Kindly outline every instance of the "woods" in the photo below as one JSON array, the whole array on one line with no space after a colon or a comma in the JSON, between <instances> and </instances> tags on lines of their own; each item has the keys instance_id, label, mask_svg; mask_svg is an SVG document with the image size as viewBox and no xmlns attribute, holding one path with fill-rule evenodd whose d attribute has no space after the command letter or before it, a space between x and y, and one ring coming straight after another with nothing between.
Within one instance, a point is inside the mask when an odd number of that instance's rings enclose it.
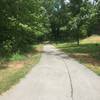
<instances>
[{"instance_id":1,"label":"woods","mask_svg":"<svg viewBox=\"0 0 100 100\"><path fill-rule=\"evenodd\" d=\"M1 49L0 51L3 51L3 53L19 52L23 52L35 42L37 41L36 39L43 35L44 31L45 31L45 27L43 27L43 23L45 23L45 9L41 6L42 1L36 0L37 1L31 0L1 0L0 3L0 49Z\"/></svg>"},{"instance_id":2,"label":"woods","mask_svg":"<svg viewBox=\"0 0 100 100\"><path fill-rule=\"evenodd\" d=\"M78 46L79 44L80 37L81 38L86 37L96 33L99 34L100 30L100 1L96 0L92 1L88 0L76 0L78 1L72 0L67 1L65 0L47 0L49 1L41 0L1 0L0 3L0 53L5 55L6 54L12 53L15 52L25 52L35 43L40 42L45 40L56 41L66 41L68 40L73 41L77 41Z\"/></svg>"},{"instance_id":3,"label":"woods","mask_svg":"<svg viewBox=\"0 0 100 100\"><path fill-rule=\"evenodd\" d=\"M42 73L46 72L47 77L47 79L49 74L54 78L55 77L56 67L63 68L65 68L65 64L64 60L69 60L73 67L78 66L73 64L73 61L70 61L70 57L75 59L79 62L86 66L88 68L95 72L96 74L100 76L100 0L0 0L0 94L4 93L6 91L19 82L21 78L25 77L25 76L40 60L41 57L43 62L40 65L40 69L37 70L38 74L34 77L32 76L33 81L37 75L41 76ZM78 76L82 75L82 77L77 77L74 79L82 79L83 77L82 73L79 71L80 67L77 67L77 70L74 72L73 77L76 72L80 72ZM56 51L53 46L54 46L64 53L65 57L61 57L61 54ZM84 79L89 77L92 78L89 76L87 77L88 73L87 75L84 70ZM89 86L88 83L92 81L89 80L82 81L86 82L87 87ZM48 68L48 64L52 70L47 70L46 65ZM88 88L91 90L89 91L94 90L93 93L95 93L94 86L93 89ZM34 89L34 87L30 87L28 90ZM50 43L53 45L44 45L48 43ZM51 71L54 71L54 76L50 74L53 74ZM42 54L42 52L45 56L44 58ZM65 71L61 74L62 76L65 72ZM51 92L52 88L49 87ZM71 68L70 64L68 68ZM25 96L27 93L26 92L25 90ZM45 71L40 71L46 69ZM59 73L61 71L59 68ZM42 94L40 92L37 94ZM43 69L41 67L43 65ZM39 82L42 82L39 80L38 78ZM34 83L37 84L38 87L38 83ZM80 94L80 90L79 93L77 94ZM91 96L90 93L89 96ZM79 96L82 97L82 95ZM84 94L83 97L85 97ZM62 59L57 59L60 58ZM62 65L61 63L62 60ZM58 75L57 78L59 77ZM33 91L32 94L33 96Z\"/></svg>"}]
</instances>

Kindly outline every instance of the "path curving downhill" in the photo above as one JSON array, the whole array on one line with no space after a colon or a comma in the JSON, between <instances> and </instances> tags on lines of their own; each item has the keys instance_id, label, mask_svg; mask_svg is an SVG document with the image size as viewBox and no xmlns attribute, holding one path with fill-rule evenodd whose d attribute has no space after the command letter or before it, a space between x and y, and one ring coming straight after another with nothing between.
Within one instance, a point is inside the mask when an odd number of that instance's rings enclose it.
<instances>
[{"instance_id":1,"label":"path curving downhill","mask_svg":"<svg viewBox=\"0 0 100 100\"><path fill-rule=\"evenodd\" d=\"M100 77L96 75L91 71L78 62L73 59L69 57L65 54L56 49L54 46L47 44L49 45L45 45L44 48L40 62L35 66L32 70L22 81L7 92L0 96L0 100L100 100Z\"/></svg>"}]
</instances>

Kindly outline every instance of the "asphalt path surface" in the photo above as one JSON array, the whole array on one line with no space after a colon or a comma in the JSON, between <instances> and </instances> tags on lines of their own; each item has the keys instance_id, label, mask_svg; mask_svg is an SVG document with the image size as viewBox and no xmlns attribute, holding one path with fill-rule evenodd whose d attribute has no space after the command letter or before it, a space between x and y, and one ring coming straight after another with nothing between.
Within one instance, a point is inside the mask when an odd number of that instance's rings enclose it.
<instances>
[{"instance_id":1,"label":"asphalt path surface","mask_svg":"<svg viewBox=\"0 0 100 100\"><path fill-rule=\"evenodd\" d=\"M95 74L77 61L67 56L65 53L61 52L53 46L48 44L49 45L45 45L44 48L40 62L34 67L33 68L25 78L20 81L17 85L13 87L8 91L2 95L0 96L0 100L100 100L100 77Z\"/></svg>"}]
</instances>

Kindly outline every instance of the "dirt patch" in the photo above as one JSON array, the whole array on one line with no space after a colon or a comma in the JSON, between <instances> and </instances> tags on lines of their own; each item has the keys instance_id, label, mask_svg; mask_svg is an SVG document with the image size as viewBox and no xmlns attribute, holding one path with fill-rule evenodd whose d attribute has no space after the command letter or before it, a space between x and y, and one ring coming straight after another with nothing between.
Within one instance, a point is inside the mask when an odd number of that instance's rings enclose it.
<instances>
[{"instance_id":1,"label":"dirt patch","mask_svg":"<svg viewBox=\"0 0 100 100\"><path fill-rule=\"evenodd\" d=\"M8 65L9 68L13 68L18 69L24 67L25 63L24 61L16 61L14 62L9 62Z\"/></svg>"},{"instance_id":2,"label":"dirt patch","mask_svg":"<svg viewBox=\"0 0 100 100\"><path fill-rule=\"evenodd\" d=\"M100 68L100 62L92 57L91 55L83 53L76 53L69 56L72 56L70 57L76 58L76 59L81 61L86 64L90 64L94 66L95 68L95 66L99 66Z\"/></svg>"},{"instance_id":3,"label":"dirt patch","mask_svg":"<svg viewBox=\"0 0 100 100\"><path fill-rule=\"evenodd\" d=\"M83 40L81 41L84 43L100 43L100 36L98 35L92 35L94 36L90 36L90 37Z\"/></svg>"},{"instance_id":4,"label":"dirt patch","mask_svg":"<svg viewBox=\"0 0 100 100\"><path fill-rule=\"evenodd\" d=\"M15 69L19 69L23 67L24 67L25 63L25 61L11 61L13 62L9 62L1 63L0 65L0 69L10 68Z\"/></svg>"}]
</instances>

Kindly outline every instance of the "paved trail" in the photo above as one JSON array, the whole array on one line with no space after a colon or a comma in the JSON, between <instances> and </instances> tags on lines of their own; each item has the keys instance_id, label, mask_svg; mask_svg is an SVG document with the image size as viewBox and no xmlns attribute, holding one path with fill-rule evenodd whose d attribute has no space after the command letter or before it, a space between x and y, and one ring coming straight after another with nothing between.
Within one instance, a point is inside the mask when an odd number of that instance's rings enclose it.
<instances>
[{"instance_id":1,"label":"paved trail","mask_svg":"<svg viewBox=\"0 0 100 100\"><path fill-rule=\"evenodd\" d=\"M44 47L44 51L42 55L42 57L40 61L32 70L26 77L26 78L22 80L19 84L13 87L12 89L0 96L0 100L100 100L100 78L88 69L74 60L70 58L66 55L64 53L60 52L51 45L45 45Z\"/></svg>"}]
</instances>

